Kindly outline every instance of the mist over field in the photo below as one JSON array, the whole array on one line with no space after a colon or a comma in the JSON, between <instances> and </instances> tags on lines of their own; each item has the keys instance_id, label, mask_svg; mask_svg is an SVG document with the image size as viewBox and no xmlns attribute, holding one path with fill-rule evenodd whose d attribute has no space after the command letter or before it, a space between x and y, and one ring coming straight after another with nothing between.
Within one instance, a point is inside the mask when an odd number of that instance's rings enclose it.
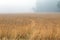
<instances>
[{"instance_id":1,"label":"mist over field","mask_svg":"<svg viewBox=\"0 0 60 40\"><path fill-rule=\"evenodd\" d=\"M0 40L60 40L60 0L0 0Z\"/></svg>"},{"instance_id":2,"label":"mist over field","mask_svg":"<svg viewBox=\"0 0 60 40\"><path fill-rule=\"evenodd\" d=\"M18 12L18 13L21 12L32 12L33 11L32 8L33 7L35 6L35 0L0 0L0 12L5 12L3 13L8 12L8 13L11 12L15 12L13 13Z\"/></svg>"},{"instance_id":3,"label":"mist over field","mask_svg":"<svg viewBox=\"0 0 60 40\"><path fill-rule=\"evenodd\" d=\"M38 0L37 3L36 7L37 6L38 7L37 11L42 12L40 11L45 12L60 12L60 1L58 0ZM38 9L39 9L39 10L38 11Z\"/></svg>"},{"instance_id":4,"label":"mist over field","mask_svg":"<svg viewBox=\"0 0 60 40\"><path fill-rule=\"evenodd\" d=\"M60 4L59 0L0 0L0 13L14 13L27 12L60 12Z\"/></svg>"}]
</instances>

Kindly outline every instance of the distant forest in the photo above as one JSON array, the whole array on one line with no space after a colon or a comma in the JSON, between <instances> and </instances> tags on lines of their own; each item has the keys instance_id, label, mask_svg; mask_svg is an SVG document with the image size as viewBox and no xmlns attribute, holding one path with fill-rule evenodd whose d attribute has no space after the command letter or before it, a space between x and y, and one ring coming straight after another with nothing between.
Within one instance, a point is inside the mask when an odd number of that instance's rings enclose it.
<instances>
[{"instance_id":1,"label":"distant forest","mask_svg":"<svg viewBox=\"0 0 60 40\"><path fill-rule=\"evenodd\" d=\"M36 2L36 6L33 10L36 12L60 12L60 1L58 0L37 0Z\"/></svg>"}]
</instances>

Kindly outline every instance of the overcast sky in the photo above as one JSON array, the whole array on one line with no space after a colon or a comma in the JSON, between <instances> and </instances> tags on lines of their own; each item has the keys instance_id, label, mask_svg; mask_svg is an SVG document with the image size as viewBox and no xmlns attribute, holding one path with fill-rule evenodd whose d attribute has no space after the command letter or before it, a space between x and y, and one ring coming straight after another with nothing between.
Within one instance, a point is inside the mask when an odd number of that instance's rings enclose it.
<instances>
[{"instance_id":1,"label":"overcast sky","mask_svg":"<svg viewBox=\"0 0 60 40\"><path fill-rule=\"evenodd\" d=\"M35 7L36 0L0 0L0 13L8 13L12 12L10 13L19 12L33 12L32 8Z\"/></svg>"}]
</instances>

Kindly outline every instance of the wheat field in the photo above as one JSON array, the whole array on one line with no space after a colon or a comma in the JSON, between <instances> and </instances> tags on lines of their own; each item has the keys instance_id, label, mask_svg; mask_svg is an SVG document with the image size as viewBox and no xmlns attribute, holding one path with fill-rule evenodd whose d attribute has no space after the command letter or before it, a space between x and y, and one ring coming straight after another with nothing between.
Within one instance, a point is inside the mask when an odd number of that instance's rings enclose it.
<instances>
[{"instance_id":1,"label":"wheat field","mask_svg":"<svg viewBox=\"0 0 60 40\"><path fill-rule=\"evenodd\" d=\"M8 15L10 14L4 14L6 15L1 14L0 17L0 40L60 40L60 14L12 14Z\"/></svg>"}]
</instances>

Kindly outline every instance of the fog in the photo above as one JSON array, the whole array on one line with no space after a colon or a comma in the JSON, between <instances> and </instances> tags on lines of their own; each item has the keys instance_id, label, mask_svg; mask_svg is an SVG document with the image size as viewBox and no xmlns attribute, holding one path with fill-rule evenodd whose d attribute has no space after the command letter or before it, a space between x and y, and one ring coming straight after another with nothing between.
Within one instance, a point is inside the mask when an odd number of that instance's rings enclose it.
<instances>
[{"instance_id":1,"label":"fog","mask_svg":"<svg viewBox=\"0 0 60 40\"><path fill-rule=\"evenodd\" d=\"M32 8L36 6L35 5L36 1L34 0L0 0L0 13L13 13L26 12L33 12Z\"/></svg>"},{"instance_id":2,"label":"fog","mask_svg":"<svg viewBox=\"0 0 60 40\"><path fill-rule=\"evenodd\" d=\"M37 3L37 8L38 6L37 11L40 12L60 12L60 1L58 0L38 0ZM58 7L58 5L59 5L59 6Z\"/></svg>"},{"instance_id":3,"label":"fog","mask_svg":"<svg viewBox=\"0 0 60 40\"><path fill-rule=\"evenodd\" d=\"M57 6L59 1L60 0L0 0L0 13L14 13L27 12L60 12L60 8Z\"/></svg>"}]
</instances>

